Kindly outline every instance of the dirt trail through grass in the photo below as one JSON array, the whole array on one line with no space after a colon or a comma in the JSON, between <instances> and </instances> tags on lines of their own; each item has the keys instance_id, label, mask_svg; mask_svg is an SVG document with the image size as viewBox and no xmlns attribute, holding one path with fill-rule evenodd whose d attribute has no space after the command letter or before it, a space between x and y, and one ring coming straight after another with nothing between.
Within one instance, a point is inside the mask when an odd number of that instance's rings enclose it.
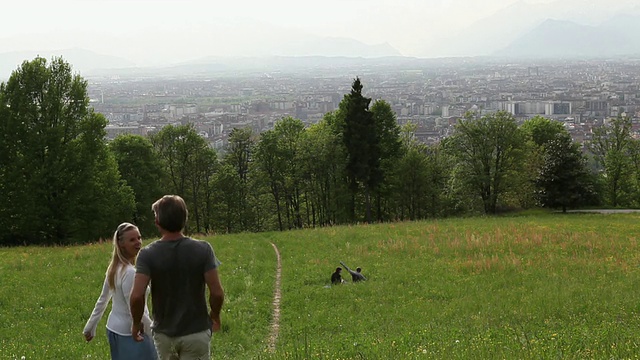
<instances>
[{"instance_id":1,"label":"dirt trail through grass","mask_svg":"<svg viewBox=\"0 0 640 360\"><path fill-rule=\"evenodd\" d=\"M280 310L281 290L281 272L282 268L281 263L281 257L279 251L277 247L274 243L270 243L273 247L276 254L277 260L276 275L274 295L273 304L273 316L271 324L271 328L268 339L268 349L270 352L274 352L276 347L276 342L278 337L279 329Z\"/></svg>"}]
</instances>

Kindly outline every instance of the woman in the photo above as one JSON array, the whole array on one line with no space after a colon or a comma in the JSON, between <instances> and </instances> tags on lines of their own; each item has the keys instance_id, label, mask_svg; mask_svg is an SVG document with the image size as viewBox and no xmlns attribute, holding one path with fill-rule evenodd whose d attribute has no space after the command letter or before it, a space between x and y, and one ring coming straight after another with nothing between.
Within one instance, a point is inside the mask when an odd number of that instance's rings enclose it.
<instances>
[{"instance_id":1,"label":"woman","mask_svg":"<svg viewBox=\"0 0 640 360\"><path fill-rule=\"evenodd\" d=\"M108 340L110 345L111 359L118 360L134 359L139 360L156 360L157 356L155 348L149 335L151 322L148 309L145 305L143 320L145 333L143 342L135 342L131 334L132 320L130 312L129 297L133 284L135 273L135 261L142 244L140 232L135 225L128 223L121 223L113 235L113 253L111 261L107 270L102 292L83 331L86 341L91 341L95 335L97 325L105 311L109 300L113 300L111 311L106 325Z\"/></svg>"}]
</instances>

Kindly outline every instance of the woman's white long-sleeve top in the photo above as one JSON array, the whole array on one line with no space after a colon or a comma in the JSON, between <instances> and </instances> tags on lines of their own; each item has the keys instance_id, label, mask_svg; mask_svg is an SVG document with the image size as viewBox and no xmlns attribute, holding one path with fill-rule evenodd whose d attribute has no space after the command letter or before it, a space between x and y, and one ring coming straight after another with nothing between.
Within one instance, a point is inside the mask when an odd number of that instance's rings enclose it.
<instances>
[{"instance_id":1,"label":"woman's white long-sleeve top","mask_svg":"<svg viewBox=\"0 0 640 360\"><path fill-rule=\"evenodd\" d=\"M130 295L133 285L135 274L135 269L133 265L128 264L119 268L116 273L115 280L115 287L112 291L109 286L107 277L105 275L102 292L96 303L93 311L85 326L83 333L90 332L92 336L95 336L97 325L104 313L110 300L112 299L112 307L108 318L106 328L119 335L130 336L131 332L132 319L130 309ZM149 291L147 289L144 312L142 321L145 333L150 334L150 329L151 321L146 303Z\"/></svg>"}]
</instances>

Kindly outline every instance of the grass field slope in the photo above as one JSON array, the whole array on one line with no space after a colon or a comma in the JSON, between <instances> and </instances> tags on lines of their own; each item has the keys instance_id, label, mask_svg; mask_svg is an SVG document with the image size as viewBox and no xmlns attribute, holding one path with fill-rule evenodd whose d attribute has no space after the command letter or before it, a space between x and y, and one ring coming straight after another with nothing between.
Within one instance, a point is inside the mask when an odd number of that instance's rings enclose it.
<instances>
[{"instance_id":1,"label":"grass field slope","mask_svg":"<svg viewBox=\"0 0 640 360\"><path fill-rule=\"evenodd\" d=\"M488 217L337 227L284 232L229 235L208 237L222 263L220 274L226 294L221 331L213 336L212 349L214 359L630 359L640 355L640 214L562 214L538 213L504 217ZM104 314L95 340L86 344L81 332L98 296L110 253L110 243L83 246L46 248L38 247L0 248L0 359L108 359ZM348 283L331 287L329 277L342 260L351 267L361 266L368 281L354 284L344 271ZM277 261L274 244L281 253L279 331L273 348L272 323Z\"/></svg>"}]
</instances>

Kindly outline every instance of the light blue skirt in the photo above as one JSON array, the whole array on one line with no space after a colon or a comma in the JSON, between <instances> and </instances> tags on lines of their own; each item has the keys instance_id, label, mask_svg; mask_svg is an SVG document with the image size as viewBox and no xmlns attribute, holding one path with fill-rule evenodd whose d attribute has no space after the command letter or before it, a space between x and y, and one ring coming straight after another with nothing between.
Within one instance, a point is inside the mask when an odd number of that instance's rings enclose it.
<instances>
[{"instance_id":1,"label":"light blue skirt","mask_svg":"<svg viewBox=\"0 0 640 360\"><path fill-rule=\"evenodd\" d=\"M152 339L145 333L143 342L136 342L131 335L125 336L117 334L107 329L107 334L112 360L157 360L157 353Z\"/></svg>"}]
</instances>

